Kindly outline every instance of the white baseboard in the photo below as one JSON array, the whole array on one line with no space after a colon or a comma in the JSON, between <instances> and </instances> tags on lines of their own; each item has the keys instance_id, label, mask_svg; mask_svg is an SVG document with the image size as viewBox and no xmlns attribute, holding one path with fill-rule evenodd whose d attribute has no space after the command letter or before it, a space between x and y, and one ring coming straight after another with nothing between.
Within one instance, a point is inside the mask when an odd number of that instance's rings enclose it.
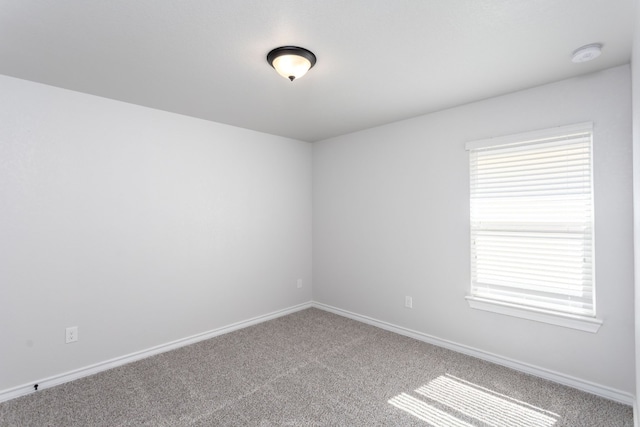
<instances>
[{"instance_id":1,"label":"white baseboard","mask_svg":"<svg viewBox=\"0 0 640 427\"><path fill-rule=\"evenodd\" d=\"M237 330L296 312L311 307L312 303L308 302L291 307L231 324L226 326L143 350L88 366L65 373L34 381L28 384L0 391L0 403L35 392L34 384L38 384L38 391L91 375L145 358L205 340Z\"/></svg>"},{"instance_id":2,"label":"white baseboard","mask_svg":"<svg viewBox=\"0 0 640 427\"><path fill-rule=\"evenodd\" d=\"M311 307L317 308L396 333L471 356L571 387L634 407L634 416L637 410L635 399L631 394L553 371L439 338L406 328L317 302L309 302L242 321L209 331L95 364L12 388L0 391L0 403L35 392L33 384L38 384L38 390L45 389L133 362L148 357L188 345L296 312Z\"/></svg>"},{"instance_id":3,"label":"white baseboard","mask_svg":"<svg viewBox=\"0 0 640 427\"><path fill-rule=\"evenodd\" d=\"M318 302L313 302L311 306L374 326L428 343L487 361L519 371L542 378L605 398L625 404L634 406L635 398L629 393L560 373L481 350L439 338L413 330L365 316Z\"/></svg>"}]
</instances>

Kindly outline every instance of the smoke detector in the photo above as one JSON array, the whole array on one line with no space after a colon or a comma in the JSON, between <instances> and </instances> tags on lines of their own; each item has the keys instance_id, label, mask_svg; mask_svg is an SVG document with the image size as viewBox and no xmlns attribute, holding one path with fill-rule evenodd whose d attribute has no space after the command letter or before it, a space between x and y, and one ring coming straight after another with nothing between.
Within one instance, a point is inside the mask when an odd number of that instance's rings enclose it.
<instances>
[{"instance_id":1,"label":"smoke detector","mask_svg":"<svg viewBox=\"0 0 640 427\"><path fill-rule=\"evenodd\" d=\"M583 46L575 50L572 55L572 62L577 63L581 63L590 61L600 56L601 54L602 45L598 43Z\"/></svg>"}]
</instances>

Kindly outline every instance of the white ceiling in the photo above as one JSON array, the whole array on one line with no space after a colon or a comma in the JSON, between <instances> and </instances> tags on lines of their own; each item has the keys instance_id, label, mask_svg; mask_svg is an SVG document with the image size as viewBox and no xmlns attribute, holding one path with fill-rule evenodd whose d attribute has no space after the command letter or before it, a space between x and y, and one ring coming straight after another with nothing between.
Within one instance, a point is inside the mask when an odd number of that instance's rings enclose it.
<instances>
[{"instance_id":1,"label":"white ceiling","mask_svg":"<svg viewBox=\"0 0 640 427\"><path fill-rule=\"evenodd\" d=\"M626 63L630 60L633 26L633 0L183 0L0 0L0 74L21 78L150 107L306 141L314 141ZM315 52L319 62L306 76L292 83L279 76L266 62L266 53L281 45L300 45ZM595 41L604 44L603 54L591 63L575 64L570 61L572 50Z\"/></svg>"}]
</instances>

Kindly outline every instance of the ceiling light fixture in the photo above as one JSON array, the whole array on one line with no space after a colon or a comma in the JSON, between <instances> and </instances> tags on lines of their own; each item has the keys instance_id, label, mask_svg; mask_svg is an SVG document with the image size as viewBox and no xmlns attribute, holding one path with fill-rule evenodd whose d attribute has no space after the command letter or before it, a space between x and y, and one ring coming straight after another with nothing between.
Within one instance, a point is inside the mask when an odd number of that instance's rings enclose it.
<instances>
[{"instance_id":1,"label":"ceiling light fixture","mask_svg":"<svg viewBox=\"0 0 640 427\"><path fill-rule=\"evenodd\" d=\"M602 44L597 43L583 46L575 50L572 55L572 62L577 63L587 62L597 58L601 55Z\"/></svg>"},{"instance_id":2,"label":"ceiling light fixture","mask_svg":"<svg viewBox=\"0 0 640 427\"><path fill-rule=\"evenodd\" d=\"M268 53L267 58L268 63L282 76L292 81L303 76L311 68L316 64L316 56L310 51L301 47L291 46L282 46L274 49Z\"/></svg>"}]
</instances>

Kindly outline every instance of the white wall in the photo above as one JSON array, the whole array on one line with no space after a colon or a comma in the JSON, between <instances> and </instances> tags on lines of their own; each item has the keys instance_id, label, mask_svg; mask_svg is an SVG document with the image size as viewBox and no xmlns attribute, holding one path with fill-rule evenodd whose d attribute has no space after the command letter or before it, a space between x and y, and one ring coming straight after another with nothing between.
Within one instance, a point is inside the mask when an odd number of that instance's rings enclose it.
<instances>
[{"instance_id":1,"label":"white wall","mask_svg":"<svg viewBox=\"0 0 640 427\"><path fill-rule=\"evenodd\" d=\"M313 212L311 208L311 145L305 143L0 76L0 338L0 391L307 301L311 299L311 223L313 213L314 300L629 393L634 391L631 116L630 69L621 67L313 144ZM596 335L470 309L464 299L468 286L468 181L466 141L589 120L595 123L595 163L598 315L606 322ZM64 345L64 327L76 325L80 327L80 342ZM403 309L404 295L414 296L414 310ZM303 290L294 288L297 277L305 280ZM637 68L633 70L633 82L640 81ZM636 83L633 100L640 99Z\"/></svg>"},{"instance_id":2,"label":"white wall","mask_svg":"<svg viewBox=\"0 0 640 427\"><path fill-rule=\"evenodd\" d=\"M632 188L630 67L622 66L607 71L515 93L315 143L313 147L313 230L314 300L332 306L559 373L627 393L634 393L634 362ZM596 334L470 309L464 299L469 287L469 222L468 157L463 145L468 141L586 121L594 121L594 149L597 312L604 324ZM413 296L414 309L404 309L404 296Z\"/></svg>"},{"instance_id":3,"label":"white wall","mask_svg":"<svg viewBox=\"0 0 640 427\"><path fill-rule=\"evenodd\" d=\"M309 301L311 297L311 148L309 144L6 77L0 76L0 359L0 391ZM65 327L78 325L80 341L64 345ZM296 279L302 278L306 286L297 290Z\"/></svg>"},{"instance_id":4,"label":"white wall","mask_svg":"<svg viewBox=\"0 0 640 427\"><path fill-rule=\"evenodd\" d=\"M632 72L632 100L633 122L633 170L634 220L634 254L635 276L635 342L636 346L635 361L636 371L635 375L636 381L636 404L634 418L636 426L640 426L637 410L640 403L637 398L640 396L640 374L639 370L640 366L640 0L635 0L635 23L631 70Z\"/></svg>"}]
</instances>

